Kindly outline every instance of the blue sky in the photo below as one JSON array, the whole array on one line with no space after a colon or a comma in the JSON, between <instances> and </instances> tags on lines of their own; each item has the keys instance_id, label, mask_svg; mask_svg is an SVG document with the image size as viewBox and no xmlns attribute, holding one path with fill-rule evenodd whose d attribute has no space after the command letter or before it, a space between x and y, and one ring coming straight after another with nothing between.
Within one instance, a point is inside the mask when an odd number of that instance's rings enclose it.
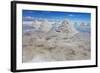
<instances>
[{"instance_id":1,"label":"blue sky","mask_svg":"<svg viewBox=\"0 0 100 73\"><path fill-rule=\"evenodd\" d=\"M91 18L91 14L90 13L86 13L72 12L65 12L51 11L45 11L31 10L23 10L23 18L27 17L38 18L36 19L41 18L47 19L51 20L49 19L54 20L52 19L57 20L70 19L72 21L80 21L89 22L90 24ZM27 20L26 18L25 20Z\"/></svg>"}]
</instances>

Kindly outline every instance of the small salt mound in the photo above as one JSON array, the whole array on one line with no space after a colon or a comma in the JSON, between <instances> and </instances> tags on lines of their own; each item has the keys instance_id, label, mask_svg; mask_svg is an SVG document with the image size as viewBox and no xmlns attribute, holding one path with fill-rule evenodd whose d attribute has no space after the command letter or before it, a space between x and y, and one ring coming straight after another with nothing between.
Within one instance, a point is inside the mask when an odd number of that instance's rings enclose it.
<instances>
[{"instance_id":1,"label":"small salt mound","mask_svg":"<svg viewBox=\"0 0 100 73\"><path fill-rule=\"evenodd\" d=\"M40 31L47 32L51 30L52 26L47 20L44 20L40 25L40 29L39 27Z\"/></svg>"},{"instance_id":2,"label":"small salt mound","mask_svg":"<svg viewBox=\"0 0 100 73\"><path fill-rule=\"evenodd\" d=\"M41 22L40 22L36 20L35 19L32 23L32 27L34 27L37 31L39 29Z\"/></svg>"}]
</instances>

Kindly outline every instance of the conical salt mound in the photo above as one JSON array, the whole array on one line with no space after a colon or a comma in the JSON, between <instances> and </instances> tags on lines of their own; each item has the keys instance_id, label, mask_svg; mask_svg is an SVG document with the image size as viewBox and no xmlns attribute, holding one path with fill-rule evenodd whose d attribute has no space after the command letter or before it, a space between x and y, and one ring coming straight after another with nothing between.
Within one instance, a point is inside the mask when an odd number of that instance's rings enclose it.
<instances>
[{"instance_id":1,"label":"conical salt mound","mask_svg":"<svg viewBox=\"0 0 100 73\"><path fill-rule=\"evenodd\" d=\"M35 19L32 23L32 27L33 27L37 30L38 30L40 26L40 22L39 22L36 20Z\"/></svg>"},{"instance_id":2,"label":"conical salt mound","mask_svg":"<svg viewBox=\"0 0 100 73\"><path fill-rule=\"evenodd\" d=\"M39 27L40 31L47 32L51 30L52 26L50 23L51 22L47 22L49 21L45 19L40 25L40 29Z\"/></svg>"},{"instance_id":3,"label":"conical salt mound","mask_svg":"<svg viewBox=\"0 0 100 73\"><path fill-rule=\"evenodd\" d=\"M85 23L83 21L80 25L80 27L85 27Z\"/></svg>"},{"instance_id":4,"label":"conical salt mound","mask_svg":"<svg viewBox=\"0 0 100 73\"><path fill-rule=\"evenodd\" d=\"M71 23L72 22L67 21L69 20L64 20L63 22L62 20L61 26L59 26L58 30L63 33L70 34L68 35L73 35L77 33L78 33L78 32Z\"/></svg>"}]
</instances>

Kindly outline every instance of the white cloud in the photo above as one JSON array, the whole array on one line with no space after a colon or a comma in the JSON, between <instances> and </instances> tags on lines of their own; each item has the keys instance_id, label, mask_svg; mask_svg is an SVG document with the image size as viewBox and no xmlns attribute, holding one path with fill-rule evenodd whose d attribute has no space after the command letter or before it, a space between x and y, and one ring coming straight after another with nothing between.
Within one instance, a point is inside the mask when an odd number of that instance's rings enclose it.
<instances>
[{"instance_id":1,"label":"white cloud","mask_svg":"<svg viewBox=\"0 0 100 73\"><path fill-rule=\"evenodd\" d=\"M69 14L70 17L75 16L73 14Z\"/></svg>"},{"instance_id":2,"label":"white cloud","mask_svg":"<svg viewBox=\"0 0 100 73\"><path fill-rule=\"evenodd\" d=\"M26 16L22 19L27 20L33 20L34 18L30 16Z\"/></svg>"},{"instance_id":3,"label":"white cloud","mask_svg":"<svg viewBox=\"0 0 100 73\"><path fill-rule=\"evenodd\" d=\"M31 25L32 23L32 21L23 21L23 24L26 25Z\"/></svg>"}]
</instances>

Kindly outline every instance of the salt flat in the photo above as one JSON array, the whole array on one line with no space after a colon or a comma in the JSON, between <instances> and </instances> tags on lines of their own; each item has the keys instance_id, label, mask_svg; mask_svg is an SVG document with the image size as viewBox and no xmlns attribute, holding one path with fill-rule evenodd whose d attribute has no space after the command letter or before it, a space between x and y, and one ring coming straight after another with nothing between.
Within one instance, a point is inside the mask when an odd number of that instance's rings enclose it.
<instances>
[{"instance_id":1,"label":"salt flat","mask_svg":"<svg viewBox=\"0 0 100 73\"><path fill-rule=\"evenodd\" d=\"M23 36L23 62L38 62L53 61L57 61L72 60L84 60L92 58L90 56L91 51L90 42L90 40L89 35L82 33L78 33L72 37L68 38L65 38L67 37L63 35L63 36L59 34L53 36L53 34L51 37L51 33L48 34L37 32L37 36L36 33L36 31L34 34L34 32L29 35L27 35ZM38 36L40 35L44 35L44 37ZM87 36L88 38L85 37ZM60 37L61 36L63 37Z\"/></svg>"},{"instance_id":2,"label":"salt flat","mask_svg":"<svg viewBox=\"0 0 100 73\"><path fill-rule=\"evenodd\" d=\"M56 29L58 30L52 29L52 27L48 21L42 22L42 24L40 24L39 30L27 32L23 33L23 40L22 44L23 42L22 48L23 46L22 50L23 54L22 55L22 61L25 62L47 62L56 61L77 60L86 60L91 58L91 48L90 41L91 43L90 38L90 33L84 32L80 32L75 29L72 25L72 24L67 21L67 20L63 20L65 21L62 21L61 25ZM50 25L50 29L49 27Z\"/></svg>"}]
</instances>

